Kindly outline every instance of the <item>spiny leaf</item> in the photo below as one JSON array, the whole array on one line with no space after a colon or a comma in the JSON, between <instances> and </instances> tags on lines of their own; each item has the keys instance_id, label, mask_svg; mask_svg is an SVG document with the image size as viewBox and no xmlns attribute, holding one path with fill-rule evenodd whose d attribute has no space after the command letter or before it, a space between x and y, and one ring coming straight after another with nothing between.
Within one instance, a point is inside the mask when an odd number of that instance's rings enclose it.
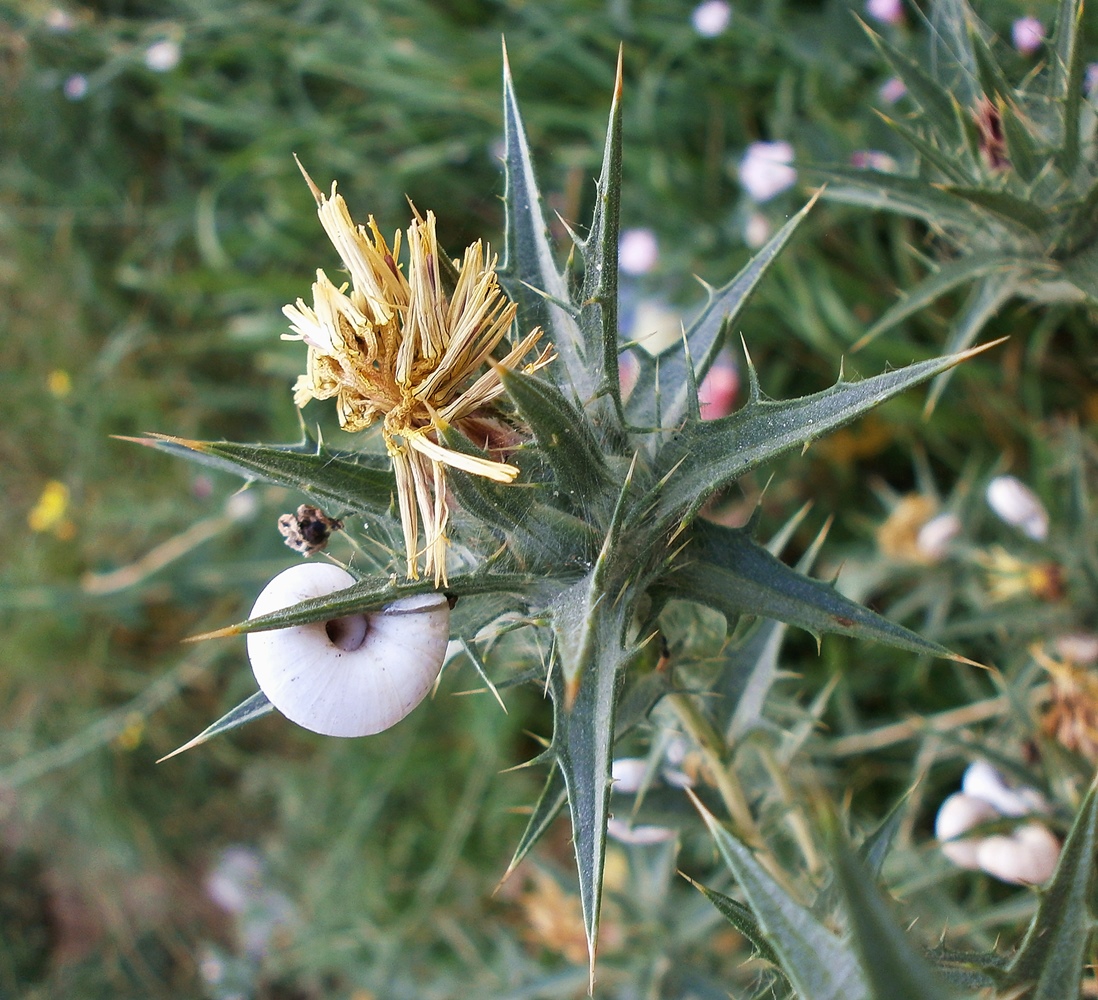
<instances>
[{"instance_id":1,"label":"spiny leaf","mask_svg":"<svg viewBox=\"0 0 1098 1000\"><path fill-rule=\"evenodd\" d=\"M1072 203L1065 206L1065 213L1069 220L1062 232L1049 249L1049 255L1054 258L1068 258L1064 264L1070 268L1070 255L1093 246L1094 241L1098 233L1098 183L1092 183L1083 196Z\"/></svg>"},{"instance_id":2,"label":"spiny leaf","mask_svg":"<svg viewBox=\"0 0 1098 1000\"><path fill-rule=\"evenodd\" d=\"M1071 257L1064 261L1063 268L1064 275L1092 304L1098 302L1098 243L1093 243L1078 251Z\"/></svg>"},{"instance_id":3,"label":"spiny leaf","mask_svg":"<svg viewBox=\"0 0 1098 1000\"><path fill-rule=\"evenodd\" d=\"M594 499L603 495L612 479L600 447L591 432L589 422L581 411L572 405L556 387L536 377L513 371L500 370L500 377L507 392L534 433L541 454L551 467L566 501L570 498L576 507L582 510Z\"/></svg>"},{"instance_id":4,"label":"spiny leaf","mask_svg":"<svg viewBox=\"0 0 1098 1000\"><path fill-rule=\"evenodd\" d=\"M664 526L689 520L710 495L752 469L787 450L814 440L901 392L951 368L974 355L974 350L917 363L856 382L840 382L825 391L792 400L780 402L753 398L737 412L719 420L689 423L660 450L656 460L656 476L667 480L655 490L649 505L641 505L642 511L654 506L656 523Z\"/></svg>"},{"instance_id":5,"label":"spiny leaf","mask_svg":"<svg viewBox=\"0 0 1098 1000\"><path fill-rule=\"evenodd\" d=\"M838 167L813 167L805 171L812 177L829 183L824 192L824 198L849 204L860 205L924 220L928 224L938 229L951 226L963 229L976 229L984 225L985 217L963 198L938 185L932 185L923 180L872 170Z\"/></svg>"},{"instance_id":6,"label":"spiny leaf","mask_svg":"<svg viewBox=\"0 0 1098 1000\"><path fill-rule=\"evenodd\" d=\"M859 861L865 866L869 875L874 878L879 877L886 857L890 849L894 838L900 828L908 806L908 797L906 793L873 832L868 835L859 847L857 852ZM834 872L833 872L813 902L812 911L818 915L826 915L834 912L840 901L839 891Z\"/></svg>"},{"instance_id":7,"label":"spiny leaf","mask_svg":"<svg viewBox=\"0 0 1098 1000\"><path fill-rule=\"evenodd\" d=\"M859 862L846 841L836 834L834 838L833 863L836 883L844 900L844 910L852 942L857 951L874 1000L890 1000L899 996L907 1000L945 1000L953 995L922 956L908 941L870 875Z\"/></svg>"},{"instance_id":8,"label":"spiny leaf","mask_svg":"<svg viewBox=\"0 0 1098 1000\"><path fill-rule=\"evenodd\" d=\"M875 878L880 876L884 862L905 817L909 803L906 793L893 807L873 832L869 834L861 845L858 853L869 874Z\"/></svg>"},{"instance_id":9,"label":"spiny leaf","mask_svg":"<svg viewBox=\"0 0 1098 1000\"><path fill-rule=\"evenodd\" d=\"M733 622L741 614L757 615L797 626L817 635L832 633L877 641L909 651L967 662L948 650L844 597L832 586L802 575L752 540L747 529L732 529L700 520L695 523L691 537L678 567L657 584L674 597L701 603L723 613Z\"/></svg>"},{"instance_id":10,"label":"spiny leaf","mask_svg":"<svg viewBox=\"0 0 1098 1000\"><path fill-rule=\"evenodd\" d=\"M985 96L997 103L996 98L1003 100L1009 99L1013 93L1013 89L1004 76L987 42L980 31L976 30L975 25L970 25L969 36L970 47L974 57L980 86Z\"/></svg>"},{"instance_id":11,"label":"spiny leaf","mask_svg":"<svg viewBox=\"0 0 1098 1000\"><path fill-rule=\"evenodd\" d=\"M688 881L704 895L736 930L746 938L755 950L759 957L780 969L780 961L777 954L767 940L749 907L737 900L711 889L687 877Z\"/></svg>"},{"instance_id":12,"label":"spiny leaf","mask_svg":"<svg viewBox=\"0 0 1098 1000\"><path fill-rule=\"evenodd\" d=\"M1052 223L1049 211L1045 207L1012 195L1004 191L991 190L986 188L947 184L934 186L991 212L1004 221L1021 227L1039 236L1044 236Z\"/></svg>"},{"instance_id":13,"label":"spiny leaf","mask_svg":"<svg viewBox=\"0 0 1098 1000\"><path fill-rule=\"evenodd\" d=\"M652 660L656 657L655 644L649 644L637 659L631 662L629 674L616 711L615 722L615 743L635 727L648 719L652 709L659 700L674 689L670 671L654 668L652 663L641 662L650 649L654 651L649 655Z\"/></svg>"},{"instance_id":14,"label":"spiny leaf","mask_svg":"<svg viewBox=\"0 0 1098 1000\"><path fill-rule=\"evenodd\" d=\"M809 909L791 896L765 869L746 846L724 829L700 802L694 802L716 843L718 850L749 902L761 929L780 961L781 968L801 997L807 1000L868 1000L870 993L855 954L849 945L831 932L813 916Z\"/></svg>"},{"instance_id":15,"label":"spiny leaf","mask_svg":"<svg viewBox=\"0 0 1098 1000\"><path fill-rule=\"evenodd\" d=\"M607 430L621 427L621 397L618 372L618 249L622 148L622 53L619 49L614 91L606 134L603 159L597 184L595 206L587 238L580 243L584 267L579 324L583 337L582 350L585 367L583 378L596 382L595 393L581 395L597 423ZM577 377L572 375L573 384L578 385Z\"/></svg>"},{"instance_id":16,"label":"spiny leaf","mask_svg":"<svg viewBox=\"0 0 1098 1000\"><path fill-rule=\"evenodd\" d=\"M765 617L756 622L741 641L725 653L725 662L711 686L713 712L718 730L726 735L730 743L740 738L760 722L766 700L778 672L778 657L786 632L785 624ZM827 528L821 530L798 562L796 569L801 573L807 573L811 568L822 546ZM773 538L766 549L776 558L781 549L776 547ZM807 509L806 505L785 527L797 522Z\"/></svg>"},{"instance_id":17,"label":"spiny leaf","mask_svg":"<svg viewBox=\"0 0 1098 1000\"><path fill-rule=\"evenodd\" d=\"M1084 799L1063 848L1053 877L1041 896L1037 912L1016 955L1008 968L1007 985L1034 990L1025 994L1035 1000L1058 1000L1079 995L1087 944L1093 929L1092 911L1095 868L1095 853L1098 848L1098 780L1095 780Z\"/></svg>"},{"instance_id":18,"label":"spiny leaf","mask_svg":"<svg viewBox=\"0 0 1098 1000\"><path fill-rule=\"evenodd\" d=\"M907 143L919 155L926 165L932 166L951 182L961 184L972 181L971 164L961 157L952 152L943 151L930 139L926 138L903 122L878 112L881 119ZM920 175L925 175L925 171L920 171Z\"/></svg>"},{"instance_id":19,"label":"spiny leaf","mask_svg":"<svg viewBox=\"0 0 1098 1000\"><path fill-rule=\"evenodd\" d=\"M461 507L480 521L494 528L507 532L513 532L527 521L535 499L534 489L524 485L514 486L501 484L460 469L450 469L447 475L447 484ZM453 428L448 428L439 434L447 448L471 455L477 451L460 432Z\"/></svg>"},{"instance_id":20,"label":"spiny leaf","mask_svg":"<svg viewBox=\"0 0 1098 1000\"><path fill-rule=\"evenodd\" d=\"M1000 270L991 272L976 282L970 290L960 316L953 325L946 346L947 351L963 351L973 343L988 322L1018 291L1024 276L1012 270ZM952 367L938 375L932 383L924 409L927 416L932 412L953 375Z\"/></svg>"},{"instance_id":21,"label":"spiny leaf","mask_svg":"<svg viewBox=\"0 0 1098 1000\"><path fill-rule=\"evenodd\" d=\"M927 950L925 956L934 966L940 976L957 989L966 990L973 994L980 990L990 991L976 995L981 998L985 996L1002 996L1002 993L991 993L990 988L996 987L1003 979L1001 971L1007 963L1005 957L993 952L956 952L941 948Z\"/></svg>"},{"instance_id":22,"label":"spiny leaf","mask_svg":"<svg viewBox=\"0 0 1098 1000\"><path fill-rule=\"evenodd\" d=\"M274 711L274 707L263 692L259 691L252 695L195 737L175 750L159 759L157 763L165 761L199 745L219 735L246 724Z\"/></svg>"},{"instance_id":23,"label":"spiny leaf","mask_svg":"<svg viewBox=\"0 0 1098 1000\"><path fill-rule=\"evenodd\" d=\"M584 564L594 560L600 540L587 523L559 508L545 504L538 498L545 492L544 488L527 484L504 485L453 468L448 474L448 486L460 506L479 521L505 534L509 540L511 553L522 568L549 567ZM476 448L459 432L451 427L441 434L447 446L468 453L476 453Z\"/></svg>"},{"instance_id":24,"label":"spiny leaf","mask_svg":"<svg viewBox=\"0 0 1098 1000\"><path fill-rule=\"evenodd\" d=\"M719 289L710 290L706 305L687 330L685 336L697 378L703 379L724 344L726 330L736 322L762 279L815 203L818 194L791 219L756 253L733 279ZM657 393L660 425L673 427L686 415L689 399L686 350L680 340L654 359L641 349L634 352L641 368L627 406L627 420L633 427L650 428L657 425Z\"/></svg>"},{"instance_id":25,"label":"spiny leaf","mask_svg":"<svg viewBox=\"0 0 1098 1000\"><path fill-rule=\"evenodd\" d=\"M968 282L988 275L1010 273L1020 282L1032 270L1041 266L1041 262L1024 257L993 252L989 253L974 253L945 263L933 274L905 293L902 298L887 310L852 348L858 350L887 330L920 311L943 295Z\"/></svg>"},{"instance_id":26,"label":"spiny leaf","mask_svg":"<svg viewBox=\"0 0 1098 1000\"><path fill-rule=\"evenodd\" d=\"M932 43L931 64L959 105L967 107L973 105L979 96L978 77L975 59L971 46L971 36L974 31L980 31L987 35L987 30L975 16L967 0L940 0L935 5L930 19L920 11L919 15L929 29ZM951 79L946 76L948 68L956 70Z\"/></svg>"},{"instance_id":27,"label":"spiny leaf","mask_svg":"<svg viewBox=\"0 0 1098 1000\"><path fill-rule=\"evenodd\" d=\"M647 719L654 704L671 689L671 679L667 672L651 669L644 672L645 667L634 658L631 662L630 674L635 677L639 666L642 674L626 688L615 711L613 743L615 743L635 726ZM562 769L554 764L507 871L507 876L513 871L546 830L567 801L567 788Z\"/></svg>"},{"instance_id":28,"label":"spiny leaf","mask_svg":"<svg viewBox=\"0 0 1098 1000\"><path fill-rule=\"evenodd\" d=\"M554 711L554 734L552 748L565 779L572 824L582 910L590 958L592 990L602 893L607 821L609 814L611 760L614 737L616 704L622 673L634 650L626 646L631 607L627 600L617 600L598 586L598 571L594 571L559 595L553 606L553 626L557 658L550 681Z\"/></svg>"},{"instance_id":29,"label":"spiny leaf","mask_svg":"<svg viewBox=\"0 0 1098 1000\"><path fill-rule=\"evenodd\" d=\"M504 201L506 212L505 259L498 273L508 293L518 305L518 326L525 330L539 326L546 331L561 356L572 359L573 363L550 367L550 373L565 371L570 378L575 368L580 342L580 329L563 305L570 301L567 287L555 263L544 214L541 210L541 197L520 110L505 46L503 52L503 129L507 180ZM581 399L585 397L583 391L585 384L574 386Z\"/></svg>"},{"instance_id":30,"label":"spiny leaf","mask_svg":"<svg viewBox=\"0 0 1098 1000\"><path fill-rule=\"evenodd\" d=\"M560 768L554 762L544 786L501 882L508 878L552 824L567 802L567 791L564 775Z\"/></svg>"},{"instance_id":31,"label":"spiny leaf","mask_svg":"<svg viewBox=\"0 0 1098 1000\"><path fill-rule=\"evenodd\" d=\"M1065 175L1072 176L1078 164L1080 148L1080 113L1084 98L1083 82L1085 70L1084 46L1079 43L1084 6L1081 0L1061 0L1054 32L1055 44L1052 60L1052 73L1050 92L1053 100L1063 103L1063 131L1060 148L1056 155L1056 163Z\"/></svg>"},{"instance_id":32,"label":"spiny leaf","mask_svg":"<svg viewBox=\"0 0 1098 1000\"><path fill-rule=\"evenodd\" d=\"M369 457L332 453L305 443L287 446L198 441L158 434L140 438L121 438L235 473L249 480L259 480L289 487L330 508L380 516L388 513L395 486L392 470L368 466Z\"/></svg>"},{"instance_id":33,"label":"spiny leaf","mask_svg":"<svg viewBox=\"0 0 1098 1000\"><path fill-rule=\"evenodd\" d=\"M763 705L777 675L779 654L786 634L786 625L773 619L759 618L738 643L725 651L721 669L711 688L712 700L706 702L714 716L714 724L730 741L740 739L759 723Z\"/></svg>"},{"instance_id":34,"label":"spiny leaf","mask_svg":"<svg viewBox=\"0 0 1098 1000\"><path fill-rule=\"evenodd\" d=\"M955 113L955 97L932 76L924 71L921 66L863 23L863 27L872 42L905 86L907 95L920 107L935 130L944 136L947 143L956 146L962 144L963 138L957 130L957 117Z\"/></svg>"},{"instance_id":35,"label":"spiny leaf","mask_svg":"<svg viewBox=\"0 0 1098 1000\"><path fill-rule=\"evenodd\" d=\"M332 619L377 609L399 598L434 592L434 584L428 580L398 582L387 576L365 576L354 585L327 596L306 600L282 610L259 616L191 639L195 641L260 631L266 631ZM543 574L475 572L463 574L450 575L447 591L459 596L484 594L511 593L534 599L547 580ZM581 571L562 568L557 578L566 580L579 576Z\"/></svg>"},{"instance_id":36,"label":"spiny leaf","mask_svg":"<svg viewBox=\"0 0 1098 1000\"><path fill-rule=\"evenodd\" d=\"M593 398L599 382L589 377L582 365L582 338L576 322L565 307L570 300L565 281L555 264L522 117L518 105L505 47L503 58L503 79L506 188L504 200L506 211L505 260L499 271L499 276L510 297L519 305L519 326L525 331L539 325L546 330L563 363L549 367L548 372L581 399Z\"/></svg>"},{"instance_id":37,"label":"spiny leaf","mask_svg":"<svg viewBox=\"0 0 1098 1000\"><path fill-rule=\"evenodd\" d=\"M1028 184L1034 181L1047 164L1047 154L1038 145L1017 108L1013 104L1002 101L998 107L1009 159L1013 168L1020 178Z\"/></svg>"}]
</instances>

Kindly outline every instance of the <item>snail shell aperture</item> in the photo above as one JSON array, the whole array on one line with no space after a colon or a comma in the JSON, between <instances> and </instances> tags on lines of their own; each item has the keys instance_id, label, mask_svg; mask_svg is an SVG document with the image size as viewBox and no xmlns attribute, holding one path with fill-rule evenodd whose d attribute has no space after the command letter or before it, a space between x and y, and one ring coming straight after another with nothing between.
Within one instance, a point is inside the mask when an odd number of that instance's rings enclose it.
<instances>
[{"instance_id":1,"label":"snail shell aperture","mask_svg":"<svg viewBox=\"0 0 1098 1000\"><path fill-rule=\"evenodd\" d=\"M449 605L444 594L430 593L400 599L380 610L275 630L247 634L248 655L258 684L275 708L292 721L313 732L337 737L355 737L381 732L404 718L429 694L443 665L449 636ZM287 608L303 600L326 596L355 584L355 578L334 564L297 564L272 579L256 599L251 618Z\"/></svg>"}]
</instances>

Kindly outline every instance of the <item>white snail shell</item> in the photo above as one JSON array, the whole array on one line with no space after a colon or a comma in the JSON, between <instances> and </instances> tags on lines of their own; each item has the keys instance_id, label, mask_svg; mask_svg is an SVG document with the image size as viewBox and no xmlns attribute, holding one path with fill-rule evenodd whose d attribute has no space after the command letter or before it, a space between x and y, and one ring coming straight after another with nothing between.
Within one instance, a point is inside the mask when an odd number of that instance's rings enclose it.
<instances>
[{"instance_id":1,"label":"white snail shell","mask_svg":"<svg viewBox=\"0 0 1098 1000\"><path fill-rule=\"evenodd\" d=\"M1049 515L1042 502L1031 489L1014 476L1001 475L994 478L987 487L986 498L990 507L1004 522L1018 528L1033 540L1042 541L1048 537Z\"/></svg>"},{"instance_id":2,"label":"white snail shell","mask_svg":"<svg viewBox=\"0 0 1098 1000\"><path fill-rule=\"evenodd\" d=\"M1060 842L1046 827L1039 823L1026 823L1009 835L988 836L979 842L976 852L977 861L980 868L1002 881L1015 884L1040 885L1048 881L1056 867L1060 852Z\"/></svg>"},{"instance_id":3,"label":"white snail shell","mask_svg":"<svg viewBox=\"0 0 1098 1000\"><path fill-rule=\"evenodd\" d=\"M1011 786L1001 773L985 760L977 760L966 769L962 781L962 792L991 804L997 812L1004 816L1019 817L1033 813L1049 811L1048 803L1037 790L1024 786Z\"/></svg>"},{"instance_id":4,"label":"white snail shell","mask_svg":"<svg viewBox=\"0 0 1098 1000\"><path fill-rule=\"evenodd\" d=\"M944 855L955 864L966 869L975 870L981 867L977 854L980 838L965 838L966 833L979 825L999 818L1000 814L991 804L981 799L963 792L958 792L949 796L942 804L936 818L935 833Z\"/></svg>"},{"instance_id":5,"label":"white snail shell","mask_svg":"<svg viewBox=\"0 0 1098 1000\"><path fill-rule=\"evenodd\" d=\"M330 736L355 737L382 732L408 715L430 692L444 662L449 635L449 603L442 593L415 595L394 602L383 609L332 620L247 634L248 655L258 684L273 706L290 720L311 731ZM281 610L306 599L326 596L357 582L348 572L331 564L305 563L293 566L272 579L258 596L250 618Z\"/></svg>"}]
</instances>

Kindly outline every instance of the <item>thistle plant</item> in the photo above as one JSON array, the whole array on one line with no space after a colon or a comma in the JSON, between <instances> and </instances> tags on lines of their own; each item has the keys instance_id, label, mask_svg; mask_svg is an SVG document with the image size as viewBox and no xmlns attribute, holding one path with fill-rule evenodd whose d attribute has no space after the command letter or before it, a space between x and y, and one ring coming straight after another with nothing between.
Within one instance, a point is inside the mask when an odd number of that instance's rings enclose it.
<instances>
[{"instance_id":1,"label":"thistle plant","mask_svg":"<svg viewBox=\"0 0 1098 1000\"><path fill-rule=\"evenodd\" d=\"M723 673L702 702L681 695L674 668L679 651L662 640L670 606L686 601L721 613L730 629L745 615L892 645L915 654L964 659L865 608L786 564L755 538L755 524L731 529L700 516L709 499L753 469L838 427L902 391L948 370L973 352L948 355L829 388L789 402L767 399L747 358L748 401L730 416L703 422L696 391L756 288L811 206L800 211L730 282L713 289L678 343L655 357L618 337L617 266L622 138L620 63L591 219L584 235L574 234L562 267L552 246L512 80L505 64L506 247L503 265L477 243L453 262L436 245L434 216L416 214L407 232L407 258L401 264L399 235L390 246L373 220L356 226L342 198L310 184L321 220L351 278L339 287L318 271L312 306L301 300L286 309L294 334L308 345L307 370L294 391L298 405L334 397L349 445L337 448L313 435L290 445L202 442L164 436L140 439L147 444L294 489L361 540L350 586L225 628L214 635L267 632L347 619L443 588L452 600L451 635L479 671L492 627L533 630L543 637L524 664L496 664L507 683L537 683L553 701L553 732L537 762L548 767L547 782L514 855L517 865L563 808L569 809L593 983L615 743L668 695L687 730L706 750L722 807L750 840L751 813L728 766L724 733L735 729L739 696ZM262 690L187 745L194 745L272 709ZM623 353L631 356L637 379L627 392L618 373ZM367 428L380 422L382 450ZM741 663L754 647L737 647Z\"/></svg>"},{"instance_id":2,"label":"thistle plant","mask_svg":"<svg viewBox=\"0 0 1098 1000\"><path fill-rule=\"evenodd\" d=\"M895 213L922 221L929 228L934 249L928 275L881 316L866 333L861 344L896 326L945 294L967 285L971 287L949 334L946 350L966 349L1000 308L1014 297L1036 303L1098 303L1098 225L1095 221L1098 187L1095 104L1085 93L1081 0L1061 0L1054 30L1040 65L1015 85L996 55L993 37L964 0L945 0L936 6L932 24L934 73L870 29L865 29L916 109L909 117L884 119L914 154L913 174L870 169L830 168L813 171L828 183L826 198ZM932 403L945 385L945 377L933 387Z\"/></svg>"},{"instance_id":3,"label":"thistle plant","mask_svg":"<svg viewBox=\"0 0 1098 1000\"><path fill-rule=\"evenodd\" d=\"M877 581L872 598L895 614L923 620L931 636L979 635L985 661L994 665L978 688L991 696L875 729L841 723L807 743L799 762L886 755L899 743L924 773L955 768L960 782L934 792L934 779L915 782L896 809L852 851L827 805L821 808L832 864L826 878L793 875L794 888L783 883L739 837L709 820L723 857L753 912L711 890L702 890L783 970L799 996L943 997L1080 996L1094 950L1090 918L1098 805L1094 792L1095 664L1098 648L1094 635L1093 451L1085 434L1072 427L1049 430L1052 441L1038 474L1049 508L1026 484L970 461L968 472L943 498L926 464L915 468L921 492L891 499L891 513L877 533L879 551L860 572ZM987 906L973 905L971 894L994 878L1020 886L1009 905L1023 907L1025 932L1012 941ZM922 940L938 945L926 951L897 932L895 903L872 884L886 874L904 901L904 923L929 921ZM963 931L947 913L955 905L958 882L966 887ZM934 836L911 823L922 810L938 815Z\"/></svg>"}]
</instances>

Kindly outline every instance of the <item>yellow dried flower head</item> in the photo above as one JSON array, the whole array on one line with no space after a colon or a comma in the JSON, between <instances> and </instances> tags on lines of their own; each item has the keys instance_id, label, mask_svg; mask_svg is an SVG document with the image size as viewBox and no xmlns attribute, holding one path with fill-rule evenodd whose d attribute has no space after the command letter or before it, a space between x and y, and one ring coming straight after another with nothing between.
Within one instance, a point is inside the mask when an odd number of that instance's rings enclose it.
<instances>
[{"instance_id":1,"label":"yellow dried flower head","mask_svg":"<svg viewBox=\"0 0 1098 1000\"><path fill-rule=\"evenodd\" d=\"M990 599L994 602L1007 601L1026 596L1050 602L1058 601L1063 597L1064 589L1063 571L1058 564L1051 562L1033 563L1014 556L999 546L994 546L986 552L977 555L977 561L985 568L987 587Z\"/></svg>"},{"instance_id":2,"label":"yellow dried flower head","mask_svg":"<svg viewBox=\"0 0 1098 1000\"><path fill-rule=\"evenodd\" d=\"M918 543L919 532L937 513L937 503L933 497L920 494L908 494L898 501L886 520L876 529L876 541L882 554L894 560L921 563L929 562L920 550Z\"/></svg>"},{"instance_id":3,"label":"yellow dried flower head","mask_svg":"<svg viewBox=\"0 0 1098 1000\"><path fill-rule=\"evenodd\" d=\"M505 451L506 426L494 419L493 403L503 392L500 369L537 370L552 361L552 347L543 347L531 362L524 362L542 335L540 328L530 331L486 369L490 357L512 326L517 309L500 288L495 271L497 260L479 241L467 248L462 262L440 259L434 214L416 215L406 232L408 252L407 269L398 263L402 234L397 230L390 249L371 216L367 226L356 226L334 184L327 198L301 168L318 205L319 218L351 277L350 283L337 287L318 269L311 307L300 299L283 309L295 334L284 337L303 340L308 346L307 371L296 383L293 397L300 408L312 399L336 399L341 427L349 431L360 431L381 420L384 443L393 463L409 576L418 578L421 555L425 573L444 583L447 521L446 474L447 465L502 483L512 482L520 470L512 464L458 453L441 444L438 432L452 425L491 451ZM424 543L419 546L419 522L423 521Z\"/></svg>"},{"instance_id":4,"label":"yellow dried flower head","mask_svg":"<svg viewBox=\"0 0 1098 1000\"><path fill-rule=\"evenodd\" d=\"M1034 658L1049 674L1052 680L1050 702L1040 721L1042 731L1057 741L1068 750L1082 756L1093 763L1098 761L1098 677L1091 664L1078 664L1067 658L1054 658L1037 649L1033 649Z\"/></svg>"}]
</instances>

